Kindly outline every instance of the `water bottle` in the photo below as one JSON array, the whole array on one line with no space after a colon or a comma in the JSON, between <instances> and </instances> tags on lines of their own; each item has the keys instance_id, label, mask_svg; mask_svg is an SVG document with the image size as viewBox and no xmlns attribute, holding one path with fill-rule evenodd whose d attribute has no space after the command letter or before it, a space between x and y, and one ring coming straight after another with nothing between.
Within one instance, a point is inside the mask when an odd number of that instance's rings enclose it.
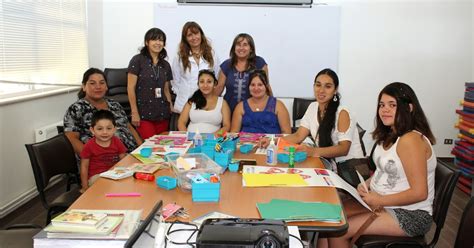
<instances>
[{"instance_id":1,"label":"water bottle","mask_svg":"<svg viewBox=\"0 0 474 248\"><path fill-rule=\"evenodd\" d=\"M199 131L196 131L196 132L193 139L194 143L195 148L196 147L198 147L202 146L203 142L201 134L200 135Z\"/></svg>"},{"instance_id":2,"label":"water bottle","mask_svg":"<svg viewBox=\"0 0 474 248\"><path fill-rule=\"evenodd\" d=\"M277 163L277 148L274 141L274 137L272 136L269 146L267 147L266 154L266 163L269 165L276 165Z\"/></svg>"},{"instance_id":3,"label":"water bottle","mask_svg":"<svg viewBox=\"0 0 474 248\"><path fill-rule=\"evenodd\" d=\"M291 146L289 148L289 168L294 168L294 163L295 163L294 159L295 155L295 147Z\"/></svg>"}]
</instances>

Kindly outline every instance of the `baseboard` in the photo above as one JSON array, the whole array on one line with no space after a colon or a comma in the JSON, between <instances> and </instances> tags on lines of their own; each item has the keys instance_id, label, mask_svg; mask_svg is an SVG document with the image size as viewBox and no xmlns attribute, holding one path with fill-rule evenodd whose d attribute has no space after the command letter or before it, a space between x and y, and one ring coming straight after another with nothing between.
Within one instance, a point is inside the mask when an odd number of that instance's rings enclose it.
<instances>
[{"instance_id":1,"label":"baseboard","mask_svg":"<svg viewBox=\"0 0 474 248\"><path fill-rule=\"evenodd\" d=\"M37 191L36 187L34 187L19 196L5 205L0 208L0 218L3 218L32 199L38 195L38 191Z\"/></svg>"},{"instance_id":2,"label":"baseboard","mask_svg":"<svg viewBox=\"0 0 474 248\"><path fill-rule=\"evenodd\" d=\"M0 207L0 219L4 218L5 217L35 197L38 196L38 192L35 186L22 194L15 199L11 201L5 205ZM56 184L62 180L62 177L57 177L52 179L50 183L48 188Z\"/></svg>"}]
</instances>

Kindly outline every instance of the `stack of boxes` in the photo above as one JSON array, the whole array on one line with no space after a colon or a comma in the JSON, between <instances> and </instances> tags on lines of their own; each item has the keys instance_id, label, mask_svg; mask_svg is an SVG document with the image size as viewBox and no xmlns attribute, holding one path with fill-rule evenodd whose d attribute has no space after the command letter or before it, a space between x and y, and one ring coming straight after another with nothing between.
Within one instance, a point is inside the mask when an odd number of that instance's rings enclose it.
<instances>
[{"instance_id":1,"label":"stack of boxes","mask_svg":"<svg viewBox=\"0 0 474 248\"><path fill-rule=\"evenodd\" d=\"M456 125L459 130L458 139L455 143L452 153L455 157L454 163L461 172L461 175L459 179L458 186L461 190L469 194L473 195L472 188L473 188L474 166L474 82L467 82L465 85L465 94L464 98L461 102L462 109L456 111L459 116L459 120Z\"/></svg>"}]
</instances>

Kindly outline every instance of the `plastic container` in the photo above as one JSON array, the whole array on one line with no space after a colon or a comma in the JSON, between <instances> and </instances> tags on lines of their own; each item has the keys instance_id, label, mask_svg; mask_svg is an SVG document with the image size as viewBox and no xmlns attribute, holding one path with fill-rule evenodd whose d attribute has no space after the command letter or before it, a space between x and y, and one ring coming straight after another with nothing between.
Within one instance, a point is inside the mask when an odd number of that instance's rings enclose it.
<instances>
[{"instance_id":1,"label":"plastic container","mask_svg":"<svg viewBox=\"0 0 474 248\"><path fill-rule=\"evenodd\" d=\"M151 156L152 152L152 148L150 147L144 147L140 149L140 154L141 156L146 158Z\"/></svg>"},{"instance_id":2,"label":"plastic container","mask_svg":"<svg viewBox=\"0 0 474 248\"><path fill-rule=\"evenodd\" d=\"M276 165L277 163L277 146L276 146L274 141L274 137L272 136L270 143L267 148L266 153L266 163L269 165Z\"/></svg>"},{"instance_id":3,"label":"plastic container","mask_svg":"<svg viewBox=\"0 0 474 248\"><path fill-rule=\"evenodd\" d=\"M170 190L176 188L177 184L177 182L176 178L171 177L167 176L161 176L156 179L156 183L158 186L167 190Z\"/></svg>"},{"instance_id":4,"label":"plastic container","mask_svg":"<svg viewBox=\"0 0 474 248\"><path fill-rule=\"evenodd\" d=\"M216 183L192 183L192 201L195 202L218 202L220 197L220 182Z\"/></svg>"},{"instance_id":5,"label":"plastic container","mask_svg":"<svg viewBox=\"0 0 474 248\"><path fill-rule=\"evenodd\" d=\"M166 156L166 158L169 162L172 169L175 174L178 181L179 188L190 190L192 187L192 182L191 178L192 178L199 174L203 175L207 173L212 174L219 174L224 173L225 169L217 164L211 159L206 155L202 153L195 153L197 154L173 155ZM185 158L194 158L196 162L196 168L191 169L186 171L177 167L177 163L176 160L180 157Z\"/></svg>"}]
</instances>

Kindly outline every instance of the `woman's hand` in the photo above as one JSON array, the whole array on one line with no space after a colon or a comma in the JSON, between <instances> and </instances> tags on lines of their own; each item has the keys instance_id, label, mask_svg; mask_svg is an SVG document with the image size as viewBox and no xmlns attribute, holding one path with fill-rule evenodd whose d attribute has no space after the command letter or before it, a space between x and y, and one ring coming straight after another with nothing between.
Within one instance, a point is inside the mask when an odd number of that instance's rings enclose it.
<instances>
[{"instance_id":1,"label":"woman's hand","mask_svg":"<svg viewBox=\"0 0 474 248\"><path fill-rule=\"evenodd\" d=\"M376 207L382 206L381 201L382 196L374 191L364 192L366 190L359 190L359 185L358 187L358 191L364 201L365 202L373 209L378 208Z\"/></svg>"},{"instance_id":2,"label":"woman's hand","mask_svg":"<svg viewBox=\"0 0 474 248\"><path fill-rule=\"evenodd\" d=\"M140 123L140 117L138 113L137 112L133 113L133 111L131 115L132 119L131 122L135 127L139 127Z\"/></svg>"},{"instance_id":3,"label":"woman's hand","mask_svg":"<svg viewBox=\"0 0 474 248\"><path fill-rule=\"evenodd\" d=\"M270 142L270 139L267 137L262 137L258 140L257 147L260 148L267 148Z\"/></svg>"},{"instance_id":4,"label":"woman's hand","mask_svg":"<svg viewBox=\"0 0 474 248\"><path fill-rule=\"evenodd\" d=\"M365 190L367 189L363 186L363 183L359 183L357 187L357 190L360 196L362 193L369 193Z\"/></svg>"},{"instance_id":5,"label":"woman's hand","mask_svg":"<svg viewBox=\"0 0 474 248\"><path fill-rule=\"evenodd\" d=\"M296 147L296 151L299 152L306 152L308 157L319 157L319 155L317 151L318 148L314 148L306 145L299 145Z\"/></svg>"}]
</instances>

